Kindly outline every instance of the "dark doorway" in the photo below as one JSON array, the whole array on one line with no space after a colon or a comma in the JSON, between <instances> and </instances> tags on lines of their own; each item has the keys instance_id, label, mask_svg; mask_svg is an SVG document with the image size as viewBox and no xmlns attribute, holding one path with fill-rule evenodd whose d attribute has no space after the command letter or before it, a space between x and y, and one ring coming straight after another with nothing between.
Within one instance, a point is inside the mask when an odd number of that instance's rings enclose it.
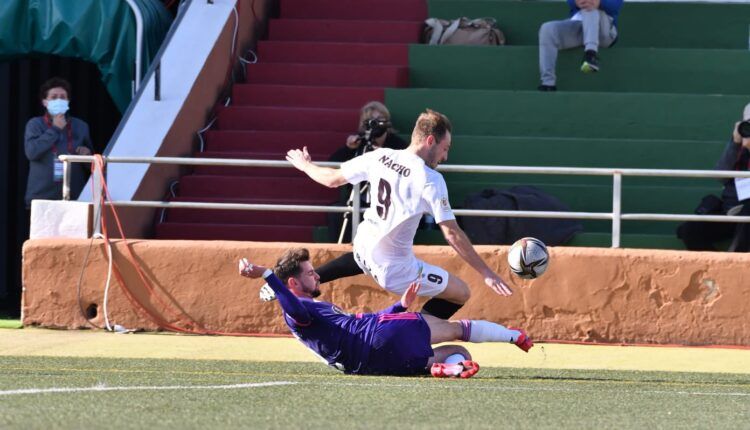
<instances>
[{"instance_id":1,"label":"dark doorway","mask_svg":"<svg viewBox=\"0 0 750 430\"><path fill-rule=\"evenodd\" d=\"M43 114L43 110L39 102L38 89L43 82L52 77L59 76L69 81L72 87L71 114L89 123L91 136L96 152L100 152L105 148L121 117L101 80L100 72L95 64L76 59L53 56L37 56L17 59L0 63L0 203L0 315L10 317L20 316L21 278L21 246L28 236L28 214L25 208L24 197L28 172L28 163L23 148L23 136L26 122L32 117Z\"/></svg>"}]
</instances>

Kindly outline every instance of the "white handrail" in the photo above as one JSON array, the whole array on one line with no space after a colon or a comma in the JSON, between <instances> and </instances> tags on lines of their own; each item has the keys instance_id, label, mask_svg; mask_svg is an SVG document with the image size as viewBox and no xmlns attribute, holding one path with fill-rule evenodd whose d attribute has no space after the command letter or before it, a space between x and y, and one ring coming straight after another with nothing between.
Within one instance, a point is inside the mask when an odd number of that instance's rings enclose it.
<instances>
[{"instance_id":1,"label":"white handrail","mask_svg":"<svg viewBox=\"0 0 750 430\"><path fill-rule=\"evenodd\" d=\"M743 177L750 177L750 171L687 170L616 168L541 167L505 166L471 165L439 165L437 171L448 173L507 173L563 175L602 176L611 176L618 172L625 176L660 177L728 178ZM104 157L106 162L113 163L142 164L164 164L249 167L269 167L286 168L293 167L288 161L245 159L202 158L166 157L140 157L115 156ZM94 156L70 155L60 155L59 160L66 162L74 162L83 163L92 161ZM340 166L340 162L315 162L316 165L335 167Z\"/></svg>"},{"instance_id":2,"label":"white handrail","mask_svg":"<svg viewBox=\"0 0 750 430\"><path fill-rule=\"evenodd\" d=\"M456 216L483 216L612 220L612 248L620 247L621 227L621 220L664 221L750 222L750 216L635 213L621 213L622 176L704 178L750 178L750 171L679 170L657 169L587 168L465 165L441 165L437 170L443 172L538 174L565 175L613 176L613 189L612 212L512 211L506 210L476 210L458 209L453 211ZM352 222L353 236L356 232L359 216L365 209L334 206L254 204L188 202L131 201L115 201L107 204L132 207L184 208L313 212L353 213ZM162 164L290 168L294 166L286 161L207 158L157 157L103 157L106 163ZM94 156L68 155L61 155L57 157L64 163L64 173L68 168L68 163L78 163L93 162ZM64 175L63 200L70 200L69 175ZM329 167L338 167L341 163L336 162L321 162L316 164Z\"/></svg>"},{"instance_id":3,"label":"white handrail","mask_svg":"<svg viewBox=\"0 0 750 430\"><path fill-rule=\"evenodd\" d=\"M132 0L125 0L130 7L133 13L136 25L136 45L135 68L135 83L134 85L133 94L137 93L138 89L140 88L140 84L142 69L142 52L144 27L142 14L137 4Z\"/></svg>"}]
</instances>

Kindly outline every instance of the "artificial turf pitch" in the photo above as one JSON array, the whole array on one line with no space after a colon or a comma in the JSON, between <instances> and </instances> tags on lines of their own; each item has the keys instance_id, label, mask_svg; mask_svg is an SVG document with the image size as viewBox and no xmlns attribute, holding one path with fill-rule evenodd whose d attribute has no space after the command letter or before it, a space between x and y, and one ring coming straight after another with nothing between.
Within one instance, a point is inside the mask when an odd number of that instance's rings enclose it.
<instances>
[{"instance_id":1,"label":"artificial turf pitch","mask_svg":"<svg viewBox=\"0 0 750 430\"><path fill-rule=\"evenodd\" d=\"M426 377L377 377L344 375L317 362L279 361L253 352L260 345L289 345L290 357L295 360L297 351L291 338L258 343L251 339L158 335L120 335L85 332L60 332L24 329L0 332L0 343L6 343L0 352L0 429L57 428L326 428L537 428L748 428L750 421L750 368L743 367L749 351L709 351L715 357L729 357L724 373L643 371L603 369L563 369L484 366L476 377L468 380L449 380ZM185 356L187 348L178 349L178 342L217 345L217 341L242 347L247 359L239 360L228 350L229 360L147 358L151 356ZM534 366L536 355L544 355L541 347L527 355L504 345L494 346L506 357L521 357ZM133 343L120 352L96 341L146 343L145 352L136 353ZM711 369L700 361L705 349L688 349L686 355L694 357L697 369ZM590 354L613 354L630 348L587 347ZM548 349L547 365L555 365L555 345L538 345ZM45 348L34 342L24 350L24 338L44 339ZM668 348L647 348L645 353L677 352ZM493 366L502 366L481 351L477 353Z\"/></svg>"}]
</instances>

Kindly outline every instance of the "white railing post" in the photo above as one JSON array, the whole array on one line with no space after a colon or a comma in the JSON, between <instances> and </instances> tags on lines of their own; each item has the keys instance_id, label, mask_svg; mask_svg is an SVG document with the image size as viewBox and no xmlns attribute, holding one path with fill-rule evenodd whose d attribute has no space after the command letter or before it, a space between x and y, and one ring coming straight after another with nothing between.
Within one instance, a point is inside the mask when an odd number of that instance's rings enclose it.
<instances>
[{"instance_id":1,"label":"white railing post","mask_svg":"<svg viewBox=\"0 0 750 430\"><path fill-rule=\"evenodd\" d=\"M620 248L622 205L621 203L622 195L622 173L616 170L613 174L612 217L612 248Z\"/></svg>"},{"instance_id":2,"label":"white railing post","mask_svg":"<svg viewBox=\"0 0 750 430\"><path fill-rule=\"evenodd\" d=\"M134 0L125 0L131 9L134 16L136 27L136 41L134 87L134 95L140 87L142 63L143 39L144 27L143 16L139 7Z\"/></svg>"},{"instance_id":3,"label":"white railing post","mask_svg":"<svg viewBox=\"0 0 750 430\"><path fill-rule=\"evenodd\" d=\"M60 158L63 164L63 174L62 195L62 199L66 201L70 201L70 188L71 174L70 163L63 155Z\"/></svg>"},{"instance_id":4,"label":"white railing post","mask_svg":"<svg viewBox=\"0 0 750 430\"><path fill-rule=\"evenodd\" d=\"M352 202L352 215L351 213L352 224L351 226L352 232L351 234L352 242L356 234L360 221L361 200L360 193L360 184L358 183L353 185L353 189L352 193L353 197Z\"/></svg>"},{"instance_id":5,"label":"white railing post","mask_svg":"<svg viewBox=\"0 0 750 430\"><path fill-rule=\"evenodd\" d=\"M100 168L93 169L92 182L94 191L92 196L93 212L93 224L92 228L94 237L101 236L102 231L101 229L103 212L104 208L103 204L104 200L102 193L103 193L103 180L102 176L104 171L104 165ZM102 162L104 163L104 157L102 157Z\"/></svg>"}]
</instances>

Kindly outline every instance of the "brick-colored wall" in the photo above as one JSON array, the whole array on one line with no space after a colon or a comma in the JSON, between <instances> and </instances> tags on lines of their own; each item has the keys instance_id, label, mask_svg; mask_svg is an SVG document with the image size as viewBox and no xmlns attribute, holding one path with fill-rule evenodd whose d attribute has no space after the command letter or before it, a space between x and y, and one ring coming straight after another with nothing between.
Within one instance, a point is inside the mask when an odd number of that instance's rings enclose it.
<instances>
[{"instance_id":1,"label":"brick-colored wall","mask_svg":"<svg viewBox=\"0 0 750 430\"><path fill-rule=\"evenodd\" d=\"M625 250L590 248L550 248L551 264L546 274L537 280L525 281L510 274L505 260L508 247L478 246L479 253L514 287L515 295L501 298L484 286L482 279L449 248L432 246L414 248L420 258L445 268L471 285L473 297L456 316L460 318L485 319L526 328L535 339L639 343L706 345L750 345L750 282L744 281L750 278L750 254L703 253L651 250ZM299 244L208 241L159 241L139 240L130 242L133 252L162 298L179 307L207 329L231 332L286 333L277 303L260 303L257 294L261 282L240 277L237 273L237 260L243 256L256 263L271 266L284 249ZM25 242L24 255L23 324L48 327L79 328L88 326L79 309L76 286L90 241L69 239L45 239ZM398 298L380 289L366 276L357 276L322 286L322 300L330 301L351 312L376 311L393 303ZM96 325L103 326L103 299L107 268L106 252L102 241L96 240L92 249L81 286L80 301L84 309L95 303L97 308ZM108 314L111 322L130 328L158 329L133 308L123 293L118 282L113 280L109 295ZM177 323L173 313L166 312L159 302L149 298L134 269L124 256L124 243L115 241L115 260L138 297L169 320ZM305 244L311 251L316 267L348 250L347 245Z\"/></svg>"}]
</instances>

